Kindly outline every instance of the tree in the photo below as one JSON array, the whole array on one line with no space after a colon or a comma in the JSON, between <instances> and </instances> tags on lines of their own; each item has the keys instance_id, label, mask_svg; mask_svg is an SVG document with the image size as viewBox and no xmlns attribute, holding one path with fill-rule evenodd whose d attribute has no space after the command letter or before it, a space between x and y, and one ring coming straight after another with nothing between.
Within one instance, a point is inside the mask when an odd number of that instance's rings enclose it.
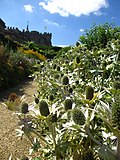
<instances>
[{"instance_id":1,"label":"tree","mask_svg":"<svg viewBox=\"0 0 120 160\"><path fill-rule=\"evenodd\" d=\"M91 30L86 30L86 31L85 35L80 36L79 40L80 42L81 43L86 45L88 49L91 49L89 50L93 49L93 47L97 46L99 48L105 48L108 42L113 39L120 39L120 27L115 27L115 25L106 23L101 25L96 26L95 24L89 29Z\"/></svg>"}]
</instances>

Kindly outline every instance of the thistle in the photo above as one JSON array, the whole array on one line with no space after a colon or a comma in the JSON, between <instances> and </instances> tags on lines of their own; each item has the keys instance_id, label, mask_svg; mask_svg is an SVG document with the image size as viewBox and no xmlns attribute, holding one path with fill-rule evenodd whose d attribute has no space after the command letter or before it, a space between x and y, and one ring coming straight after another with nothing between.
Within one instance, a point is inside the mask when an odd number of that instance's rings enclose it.
<instances>
[{"instance_id":1,"label":"thistle","mask_svg":"<svg viewBox=\"0 0 120 160\"><path fill-rule=\"evenodd\" d=\"M50 113L48 105L46 101L45 100L41 100L39 106L39 108L41 115L47 117Z\"/></svg>"},{"instance_id":2,"label":"thistle","mask_svg":"<svg viewBox=\"0 0 120 160\"><path fill-rule=\"evenodd\" d=\"M94 90L91 86L87 86L86 89L86 99L92 100L92 99L94 95Z\"/></svg>"},{"instance_id":3,"label":"thistle","mask_svg":"<svg viewBox=\"0 0 120 160\"><path fill-rule=\"evenodd\" d=\"M57 65L55 64L53 64L53 69L56 69Z\"/></svg>"},{"instance_id":4,"label":"thistle","mask_svg":"<svg viewBox=\"0 0 120 160\"><path fill-rule=\"evenodd\" d=\"M75 82L77 86L79 84L79 80L77 80Z\"/></svg>"},{"instance_id":5,"label":"thistle","mask_svg":"<svg viewBox=\"0 0 120 160\"><path fill-rule=\"evenodd\" d=\"M21 107L21 111L24 115L25 114L28 112L28 103L24 102Z\"/></svg>"},{"instance_id":6,"label":"thistle","mask_svg":"<svg viewBox=\"0 0 120 160\"><path fill-rule=\"evenodd\" d=\"M66 111L70 109L72 109L72 105L73 103L71 99L66 99L64 103L64 107Z\"/></svg>"},{"instance_id":7,"label":"thistle","mask_svg":"<svg viewBox=\"0 0 120 160\"><path fill-rule=\"evenodd\" d=\"M59 74L55 74L54 78L57 79L61 76Z\"/></svg>"},{"instance_id":8,"label":"thistle","mask_svg":"<svg viewBox=\"0 0 120 160\"><path fill-rule=\"evenodd\" d=\"M51 122L54 122L52 123L57 122L57 114L56 113L52 115L51 118Z\"/></svg>"},{"instance_id":9,"label":"thistle","mask_svg":"<svg viewBox=\"0 0 120 160\"><path fill-rule=\"evenodd\" d=\"M76 108L72 111L72 118L75 123L79 125L84 125L85 123L85 117L83 113L80 109Z\"/></svg>"},{"instance_id":10,"label":"thistle","mask_svg":"<svg viewBox=\"0 0 120 160\"><path fill-rule=\"evenodd\" d=\"M78 55L75 59L75 61L78 65L80 63L80 59Z\"/></svg>"},{"instance_id":11,"label":"thistle","mask_svg":"<svg viewBox=\"0 0 120 160\"><path fill-rule=\"evenodd\" d=\"M53 94L50 94L49 96L49 100L52 101L54 100L54 98Z\"/></svg>"},{"instance_id":12,"label":"thistle","mask_svg":"<svg viewBox=\"0 0 120 160\"><path fill-rule=\"evenodd\" d=\"M57 67L57 71L60 71L60 67L58 65Z\"/></svg>"},{"instance_id":13,"label":"thistle","mask_svg":"<svg viewBox=\"0 0 120 160\"><path fill-rule=\"evenodd\" d=\"M72 93L73 92L73 88L69 88L69 93Z\"/></svg>"},{"instance_id":14,"label":"thistle","mask_svg":"<svg viewBox=\"0 0 120 160\"><path fill-rule=\"evenodd\" d=\"M10 93L9 97L8 98L9 101L13 101L14 102L18 97L16 93Z\"/></svg>"},{"instance_id":15,"label":"thistle","mask_svg":"<svg viewBox=\"0 0 120 160\"><path fill-rule=\"evenodd\" d=\"M64 76L62 80L62 84L64 85L68 85L69 83L69 78L66 76Z\"/></svg>"},{"instance_id":16,"label":"thistle","mask_svg":"<svg viewBox=\"0 0 120 160\"><path fill-rule=\"evenodd\" d=\"M36 96L35 98L35 103L38 104L39 102L39 100Z\"/></svg>"},{"instance_id":17,"label":"thistle","mask_svg":"<svg viewBox=\"0 0 120 160\"><path fill-rule=\"evenodd\" d=\"M71 120L71 116L72 110L68 110L67 113L67 120L70 121Z\"/></svg>"}]
</instances>

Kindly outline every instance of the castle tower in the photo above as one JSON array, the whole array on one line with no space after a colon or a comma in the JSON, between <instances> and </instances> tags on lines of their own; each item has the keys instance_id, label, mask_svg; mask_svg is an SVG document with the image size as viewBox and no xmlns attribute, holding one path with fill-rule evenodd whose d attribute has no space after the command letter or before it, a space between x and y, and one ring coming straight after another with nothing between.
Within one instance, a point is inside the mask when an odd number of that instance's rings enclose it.
<instances>
[{"instance_id":1,"label":"castle tower","mask_svg":"<svg viewBox=\"0 0 120 160\"><path fill-rule=\"evenodd\" d=\"M29 32L29 21L27 21L27 26L26 31Z\"/></svg>"}]
</instances>

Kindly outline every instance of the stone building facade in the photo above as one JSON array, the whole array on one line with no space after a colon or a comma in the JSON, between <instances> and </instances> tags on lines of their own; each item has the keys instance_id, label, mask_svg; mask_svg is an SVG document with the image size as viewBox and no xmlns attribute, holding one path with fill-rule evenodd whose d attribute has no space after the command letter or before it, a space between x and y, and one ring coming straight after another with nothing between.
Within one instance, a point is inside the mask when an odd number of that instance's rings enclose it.
<instances>
[{"instance_id":1,"label":"stone building facade","mask_svg":"<svg viewBox=\"0 0 120 160\"><path fill-rule=\"evenodd\" d=\"M27 25L27 29L22 31L21 32L18 28L10 27L6 27L5 23L0 17L0 33L1 33L5 36L7 36L11 38L13 40L23 44L29 41L32 41L36 43L37 44L48 46L52 46L51 40L52 36L52 34L50 33L45 33L47 32L41 33L40 33L37 31L29 31L28 27Z\"/></svg>"}]
</instances>

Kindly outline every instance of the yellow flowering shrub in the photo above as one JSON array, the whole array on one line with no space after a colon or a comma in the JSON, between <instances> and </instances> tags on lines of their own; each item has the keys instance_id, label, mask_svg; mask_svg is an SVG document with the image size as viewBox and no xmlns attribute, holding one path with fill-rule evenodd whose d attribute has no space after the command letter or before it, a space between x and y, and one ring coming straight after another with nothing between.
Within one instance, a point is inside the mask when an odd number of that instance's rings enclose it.
<instances>
[{"instance_id":1,"label":"yellow flowering shrub","mask_svg":"<svg viewBox=\"0 0 120 160\"><path fill-rule=\"evenodd\" d=\"M46 57L38 52L36 51L32 51L34 50L28 49L26 50L21 47L22 48L18 48L18 52L19 51L25 54L32 55L33 55L39 58L40 60L45 61L46 59Z\"/></svg>"}]
</instances>

